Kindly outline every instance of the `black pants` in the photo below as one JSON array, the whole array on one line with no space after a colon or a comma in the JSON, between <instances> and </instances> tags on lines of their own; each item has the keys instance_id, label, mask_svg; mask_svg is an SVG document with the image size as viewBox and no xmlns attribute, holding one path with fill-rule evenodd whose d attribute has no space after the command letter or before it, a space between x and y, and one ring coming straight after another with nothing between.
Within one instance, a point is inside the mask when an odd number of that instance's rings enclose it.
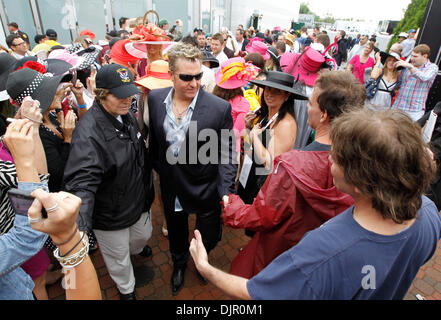
<instances>
[{"instance_id":1,"label":"black pants","mask_svg":"<svg viewBox=\"0 0 441 320\"><path fill-rule=\"evenodd\" d=\"M188 213L184 211L175 212L174 210L165 210L165 213L167 224L169 244L173 262L175 267L180 267L185 266L189 258L189 236ZM201 213L196 214L196 229L200 231L204 245L208 254L213 249L221 239L222 235L222 226L221 209L220 205L211 211L200 214Z\"/></svg>"}]
</instances>

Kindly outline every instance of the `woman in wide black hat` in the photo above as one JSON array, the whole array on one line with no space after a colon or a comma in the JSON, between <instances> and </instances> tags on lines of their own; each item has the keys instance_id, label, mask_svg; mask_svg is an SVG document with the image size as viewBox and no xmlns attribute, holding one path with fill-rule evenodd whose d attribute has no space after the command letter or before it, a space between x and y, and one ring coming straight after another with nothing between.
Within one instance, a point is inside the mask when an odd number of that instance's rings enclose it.
<instances>
[{"instance_id":1,"label":"woman in wide black hat","mask_svg":"<svg viewBox=\"0 0 441 320\"><path fill-rule=\"evenodd\" d=\"M373 79L380 79L378 90L373 98L368 101L372 108L377 109L381 109L390 108L392 104L392 100L394 97L396 92L400 85L398 81L401 71L396 68L395 65L396 62L401 60L401 56L395 52L378 52L375 57L376 57L376 63L372 72L371 77Z\"/></svg>"},{"instance_id":2,"label":"woman in wide black hat","mask_svg":"<svg viewBox=\"0 0 441 320\"><path fill-rule=\"evenodd\" d=\"M294 111L294 100L308 100L306 94L301 91L293 76L282 72L274 71L269 71L265 80L255 80L250 82L263 88L262 103L261 108L248 113L245 117L246 128L251 130L249 134L244 140L243 163L239 179L238 194L246 204L251 204L266 179L267 175L272 171L272 164L274 159L281 154L292 149L296 140L297 126Z\"/></svg>"}]
</instances>

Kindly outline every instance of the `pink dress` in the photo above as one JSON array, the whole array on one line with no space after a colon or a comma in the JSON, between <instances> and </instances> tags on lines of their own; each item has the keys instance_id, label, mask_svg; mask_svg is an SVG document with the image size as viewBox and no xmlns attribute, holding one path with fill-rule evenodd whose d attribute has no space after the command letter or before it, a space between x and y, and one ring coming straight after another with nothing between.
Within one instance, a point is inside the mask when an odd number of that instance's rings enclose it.
<instances>
[{"instance_id":1,"label":"pink dress","mask_svg":"<svg viewBox=\"0 0 441 320\"><path fill-rule=\"evenodd\" d=\"M250 111L250 105L247 99L242 96L237 96L229 101L232 107L233 128L234 130L236 141L236 151L240 153L240 138L242 133L245 128L245 119L244 121L245 115Z\"/></svg>"},{"instance_id":2,"label":"pink dress","mask_svg":"<svg viewBox=\"0 0 441 320\"><path fill-rule=\"evenodd\" d=\"M353 65L353 69L352 72L357 79L363 84L365 84L364 78L365 70L369 68L373 68L375 64L375 62L373 58L369 57L369 58L365 63L361 63L360 59L360 55L357 55L353 57L349 63L349 64Z\"/></svg>"},{"instance_id":3,"label":"pink dress","mask_svg":"<svg viewBox=\"0 0 441 320\"><path fill-rule=\"evenodd\" d=\"M33 280L41 276L48 268L50 264L50 260L44 248L42 248L38 253L24 263L21 267ZM13 162L13 159L10 153L6 149L4 145L0 141L0 160L7 162Z\"/></svg>"}]
</instances>

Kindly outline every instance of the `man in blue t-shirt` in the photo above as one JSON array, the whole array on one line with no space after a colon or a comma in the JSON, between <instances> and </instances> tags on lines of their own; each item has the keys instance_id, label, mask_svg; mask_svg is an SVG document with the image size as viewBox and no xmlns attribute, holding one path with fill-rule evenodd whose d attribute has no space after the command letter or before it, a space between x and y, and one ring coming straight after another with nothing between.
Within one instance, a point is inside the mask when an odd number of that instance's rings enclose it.
<instances>
[{"instance_id":1,"label":"man in blue t-shirt","mask_svg":"<svg viewBox=\"0 0 441 320\"><path fill-rule=\"evenodd\" d=\"M357 110L340 116L333 121L331 131L332 149L330 158L334 183L340 191L347 193L354 198L354 205L319 228L307 233L300 243L283 253L258 274L249 280L228 274L209 265L200 234L197 230L191 244L190 251L200 273L208 280L234 298L251 299L403 299L420 267L428 261L434 253L441 235L441 218L435 204L422 195L429 186L435 171L435 165L422 140L420 129L402 111L390 110L379 112L367 110Z\"/></svg>"}]
</instances>

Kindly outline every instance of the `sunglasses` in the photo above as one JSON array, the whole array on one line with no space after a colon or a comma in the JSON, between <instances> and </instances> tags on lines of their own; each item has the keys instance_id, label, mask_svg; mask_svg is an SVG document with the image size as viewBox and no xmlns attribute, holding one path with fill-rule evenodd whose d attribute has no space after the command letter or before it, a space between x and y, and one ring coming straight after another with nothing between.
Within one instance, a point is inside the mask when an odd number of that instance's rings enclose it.
<instances>
[{"instance_id":1,"label":"sunglasses","mask_svg":"<svg viewBox=\"0 0 441 320\"><path fill-rule=\"evenodd\" d=\"M195 75L183 74L179 74L179 78L183 81L188 82L192 81L194 78L197 81L201 80L202 76L203 76L203 72L200 73Z\"/></svg>"}]
</instances>

